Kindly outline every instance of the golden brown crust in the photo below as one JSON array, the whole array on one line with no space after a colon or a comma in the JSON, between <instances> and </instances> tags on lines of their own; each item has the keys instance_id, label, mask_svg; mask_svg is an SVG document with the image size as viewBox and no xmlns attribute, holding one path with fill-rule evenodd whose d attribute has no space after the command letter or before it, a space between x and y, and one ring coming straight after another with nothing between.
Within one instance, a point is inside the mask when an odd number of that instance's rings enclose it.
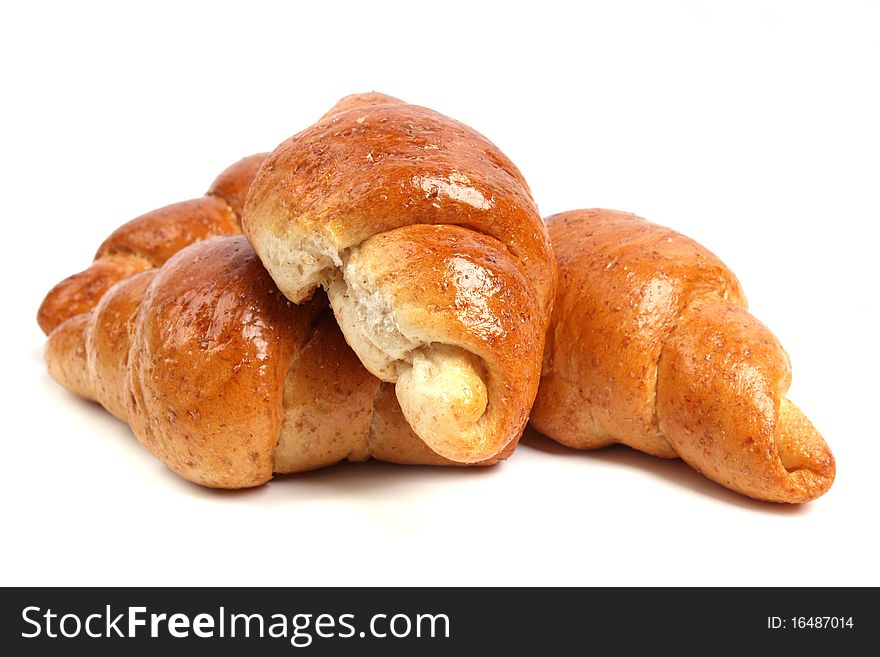
<instances>
[{"instance_id":1,"label":"golden brown crust","mask_svg":"<svg viewBox=\"0 0 880 657\"><path fill-rule=\"evenodd\" d=\"M509 444L517 441L526 425L539 380L538 368L530 365L540 363L543 346L542 308L525 276L507 256L503 244L488 236L461 227L416 225L378 234L365 242L360 248L358 272L368 275L376 286L394 299L395 318L399 328L410 339L426 345L440 344L458 347L479 358L481 376L486 381L489 406L476 424L470 440L461 439L441 453L452 460L463 462L479 462L493 457ZM467 434L467 427L462 425L462 434ZM424 438L431 445L431 435Z\"/></svg>"},{"instance_id":2,"label":"golden brown crust","mask_svg":"<svg viewBox=\"0 0 880 657\"><path fill-rule=\"evenodd\" d=\"M218 175L207 191L207 195L217 197L226 202L234 214L237 220L241 216L250 186L268 153L259 153L244 158L231 165Z\"/></svg>"},{"instance_id":3,"label":"golden brown crust","mask_svg":"<svg viewBox=\"0 0 880 657\"><path fill-rule=\"evenodd\" d=\"M128 355L132 337L131 332L135 318L147 287L155 275L157 269L150 269L123 280L113 286L101 299L97 306L87 315L89 319L85 331L86 360L94 399L100 402L109 412L122 421L128 421L127 403L125 391L128 366Z\"/></svg>"},{"instance_id":4,"label":"golden brown crust","mask_svg":"<svg viewBox=\"0 0 880 657\"><path fill-rule=\"evenodd\" d=\"M85 343L85 333L89 320L89 312L73 316L60 324L50 335L45 347L44 356L50 376L61 385L81 398L97 401L89 375Z\"/></svg>"},{"instance_id":5,"label":"golden brown crust","mask_svg":"<svg viewBox=\"0 0 880 657\"><path fill-rule=\"evenodd\" d=\"M284 387L284 422L274 456L275 472L298 472L329 466L342 460L363 461L370 457L368 438L373 411L373 403L381 383L365 369L345 342L328 307L324 305L291 363Z\"/></svg>"},{"instance_id":6,"label":"golden brown crust","mask_svg":"<svg viewBox=\"0 0 880 657\"><path fill-rule=\"evenodd\" d=\"M37 321L47 336L61 323L74 316L91 310L113 284L146 269L160 266L175 253L193 242L213 236L240 232L239 214L251 182L266 154L258 154L244 159L225 169L213 183L207 196L166 206L137 217L114 231L99 248L94 261L89 268L60 282L47 294L38 311Z\"/></svg>"},{"instance_id":7,"label":"golden brown crust","mask_svg":"<svg viewBox=\"0 0 880 657\"><path fill-rule=\"evenodd\" d=\"M132 255L148 261L153 267L158 267L184 247L202 239L222 234L232 234L240 232L236 215L225 201L212 195L176 203L149 212L115 230L101 245L96 254L96 259L111 255Z\"/></svg>"},{"instance_id":8,"label":"golden brown crust","mask_svg":"<svg viewBox=\"0 0 880 657\"><path fill-rule=\"evenodd\" d=\"M431 110L376 93L347 96L314 125L284 142L267 158L254 183L242 217L242 228L282 292L296 303L310 297L318 285L327 288L334 311L348 342L368 369L384 381L397 384L396 393L408 423L431 448L452 461L477 462L490 458L518 437L526 420L539 375L543 336L553 301L557 273L545 228L522 174L499 149L473 129ZM485 268L476 262L491 252L492 286L473 285L466 296L443 275L457 262L478 272ZM515 340L499 339L487 329L486 321L519 321ZM467 295L467 302L453 313L450 309L457 288L459 305ZM480 366L488 367L489 382L481 381Z\"/></svg>"},{"instance_id":9,"label":"golden brown crust","mask_svg":"<svg viewBox=\"0 0 880 657\"><path fill-rule=\"evenodd\" d=\"M453 464L430 450L406 423L395 398L385 396L379 380L370 375L346 344L322 293L306 304L296 306L282 296L242 235L211 238L187 247L160 268L143 272L112 287L94 310L70 319L50 335L46 356L51 376L79 395L97 401L130 425L139 441L178 474L201 485L236 488L260 485L276 473L298 472L324 467L345 459L358 461L372 457L404 463Z\"/></svg>"},{"instance_id":10,"label":"golden brown crust","mask_svg":"<svg viewBox=\"0 0 880 657\"><path fill-rule=\"evenodd\" d=\"M626 436L626 444L657 456L674 457L675 453L658 429L654 402L657 365L663 345L685 306L696 296L716 291L737 303L745 300L737 279L713 254L684 236L630 214L599 210L569 212L548 218L559 267L560 282L551 326L548 332L540 398L533 413L543 430L559 436L562 443L581 449L605 446L618 441L617 436ZM566 408L566 413L544 412L544 406Z\"/></svg>"},{"instance_id":11,"label":"golden brown crust","mask_svg":"<svg viewBox=\"0 0 880 657\"><path fill-rule=\"evenodd\" d=\"M372 106L387 105L404 104L404 101L386 94L375 92L371 92L352 94L344 97L339 101L327 112L321 118L322 120L347 111L367 108Z\"/></svg>"},{"instance_id":12,"label":"golden brown crust","mask_svg":"<svg viewBox=\"0 0 880 657\"><path fill-rule=\"evenodd\" d=\"M682 235L629 214L605 210L581 210L547 218L559 265L560 283L548 337L541 383L531 420L536 429L564 444L585 450L619 442L661 457L682 456L689 464L721 484L753 497L772 501L803 502L821 495L833 482L833 457L812 425L784 396L790 382L789 359L773 335L747 312L744 294L733 273L709 251Z\"/></svg>"},{"instance_id":13,"label":"golden brown crust","mask_svg":"<svg viewBox=\"0 0 880 657\"><path fill-rule=\"evenodd\" d=\"M113 414L131 424L139 440L182 476L209 486L236 487L259 485L275 472L295 472L324 466L342 459L363 460L373 453L401 462L450 463L426 447L406 422L393 424L394 432L377 437L375 427L385 418L402 416L396 400L383 400L379 409L380 385L347 347L320 294L312 303L294 308L275 287L243 238L208 239L238 231L237 216L250 180L262 163L263 154L240 160L217 177L205 197L155 210L119 228L103 243L91 268L57 285L40 307L40 324L50 335L45 356L52 376L80 396L98 401ZM375 93L344 99L335 111L401 102ZM509 448L485 464L508 456Z\"/></svg>"},{"instance_id":14,"label":"golden brown crust","mask_svg":"<svg viewBox=\"0 0 880 657\"><path fill-rule=\"evenodd\" d=\"M715 299L703 299L694 302L686 309L666 345L660 360L657 393L657 414L661 418L662 428L678 455L700 472L727 487L755 498L781 502L807 502L825 492L833 481L835 468L833 458L824 441L806 417L783 396L790 386L791 372L788 356L771 332L743 307L720 303Z\"/></svg>"},{"instance_id":15,"label":"golden brown crust","mask_svg":"<svg viewBox=\"0 0 880 657\"><path fill-rule=\"evenodd\" d=\"M141 258L122 255L103 257L93 262L90 267L61 281L53 287L43 300L38 311L37 322L46 335L50 335L55 329L68 319L91 310L101 298L115 283L152 267L150 262Z\"/></svg>"},{"instance_id":16,"label":"golden brown crust","mask_svg":"<svg viewBox=\"0 0 880 657\"><path fill-rule=\"evenodd\" d=\"M129 371L129 420L139 441L179 475L203 485L230 488L258 485L272 477L272 454L282 427L282 389L296 346L305 339L312 316L309 305L290 313L290 304L277 290L242 235L224 239L202 241L176 255L158 271L142 304L134 333Z\"/></svg>"},{"instance_id":17,"label":"golden brown crust","mask_svg":"<svg viewBox=\"0 0 880 657\"><path fill-rule=\"evenodd\" d=\"M357 245L373 235L411 224L453 224L494 237L505 245L530 279L545 310L551 308L555 273L546 232L528 186L518 169L497 147L472 128L431 110L391 99L385 104L362 104L344 99L328 116L280 145L267 159L255 181L242 219L244 231L260 254L258 234L288 235L292 223L298 232L330 238L339 252Z\"/></svg>"}]
</instances>

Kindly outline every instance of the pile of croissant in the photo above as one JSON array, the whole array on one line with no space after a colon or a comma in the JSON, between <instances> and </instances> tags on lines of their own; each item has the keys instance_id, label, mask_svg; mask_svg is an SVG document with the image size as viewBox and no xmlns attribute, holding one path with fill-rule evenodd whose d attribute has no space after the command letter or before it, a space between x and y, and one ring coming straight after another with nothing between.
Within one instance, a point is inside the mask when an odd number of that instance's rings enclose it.
<instances>
[{"instance_id":1,"label":"pile of croissant","mask_svg":"<svg viewBox=\"0 0 880 657\"><path fill-rule=\"evenodd\" d=\"M372 458L403 464L490 465L510 456L529 421L538 432L574 449L594 449L618 443L664 458L677 458L726 488L760 500L802 504L827 492L835 475L834 456L806 416L786 397L791 375L789 358L771 331L750 314L736 276L711 252L685 236L625 212L579 209L542 219L521 172L496 146L471 128L433 111L376 92L345 97L315 124L282 143L274 152L247 157L222 172L203 197L155 210L126 223L106 238L89 268L56 284L41 304L37 321L48 337L45 355L51 377L75 394L96 401L131 427L138 441L178 475L207 487L238 488L261 485L273 476Z\"/></svg>"}]
</instances>

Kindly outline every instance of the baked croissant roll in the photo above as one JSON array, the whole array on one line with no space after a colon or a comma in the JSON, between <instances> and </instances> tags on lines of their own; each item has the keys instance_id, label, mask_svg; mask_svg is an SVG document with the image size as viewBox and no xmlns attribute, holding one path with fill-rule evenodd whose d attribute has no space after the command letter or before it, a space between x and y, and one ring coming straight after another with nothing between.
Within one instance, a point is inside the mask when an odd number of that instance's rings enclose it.
<instances>
[{"instance_id":1,"label":"baked croissant roll","mask_svg":"<svg viewBox=\"0 0 880 657\"><path fill-rule=\"evenodd\" d=\"M378 93L348 96L311 127L290 138L269 155L254 182L241 219L244 232L281 291L291 301L302 304L323 286L345 338L368 370L382 381L392 383L405 420L433 451L457 462L477 462L493 457L519 439L538 387L544 338L555 290L555 265L545 229L525 180L511 161L480 133L439 113Z\"/></svg>"},{"instance_id":2,"label":"baked croissant roll","mask_svg":"<svg viewBox=\"0 0 880 657\"><path fill-rule=\"evenodd\" d=\"M552 216L547 221L559 264L560 283L548 336L543 375L530 421L537 430L571 448L590 449L620 443L663 458L679 457L707 477L735 491L761 500L795 503L807 502L827 492L835 476L835 461L824 440L803 413L785 397L791 378L790 360L774 335L747 311L744 294L734 274L708 250L684 236L630 214L606 210L581 210Z\"/></svg>"},{"instance_id":3,"label":"baked croissant roll","mask_svg":"<svg viewBox=\"0 0 880 657\"><path fill-rule=\"evenodd\" d=\"M75 316L51 332L45 355L52 377L78 395L97 401L131 427L139 442L183 478L209 487L238 488L260 485L277 473L299 472L327 466L345 459L359 461L373 458L399 463L444 465L452 463L433 452L412 431L401 415L392 391L364 368L345 342L322 293L304 305L295 305L283 297L243 236L235 234L199 241L170 258L162 267L140 272L110 287L93 310Z\"/></svg>"},{"instance_id":4,"label":"baked croissant roll","mask_svg":"<svg viewBox=\"0 0 880 657\"><path fill-rule=\"evenodd\" d=\"M205 196L169 205L142 215L121 226L108 237L99 248L92 265L85 270L60 282L46 296L38 311L38 323L47 336L64 321L92 309L112 285L139 272L161 265L176 252L195 241L216 235L237 233L241 232L239 219L249 187L266 154L257 154L245 158L228 167L215 179Z\"/></svg>"}]
</instances>

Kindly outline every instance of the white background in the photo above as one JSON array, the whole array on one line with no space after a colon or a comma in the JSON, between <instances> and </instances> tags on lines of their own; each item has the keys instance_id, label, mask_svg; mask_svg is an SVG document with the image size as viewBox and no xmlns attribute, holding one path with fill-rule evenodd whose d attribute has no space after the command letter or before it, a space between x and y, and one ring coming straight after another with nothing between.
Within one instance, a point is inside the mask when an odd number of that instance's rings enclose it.
<instances>
[{"instance_id":1,"label":"white background","mask_svg":"<svg viewBox=\"0 0 880 657\"><path fill-rule=\"evenodd\" d=\"M163 3L4 3L0 19L3 251L2 489L1 584L657 584L878 585L878 272L880 185L880 3L732 2L485 3L445 2ZM249 153L268 149L312 122L344 94L373 89L436 109L472 125L495 141L522 169L544 214L582 207L606 207L633 211L698 239L722 257L741 277L755 314L777 332L795 364L791 396L823 431L838 460L838 479L826 497L798 509L752 502L705 480L684 466L617 448L598 453L576 453L531 436L507 463L487 471L351 464L307 475L283 477L255 491L209 491L180 480L138 446L128 429L96 406L76 399L50 380L41 361L44 338L33 318L46 291L58 280L85 267L101 240L120 223L154 207L200 195L222 167Z\"/></svg>"}]
</instances>

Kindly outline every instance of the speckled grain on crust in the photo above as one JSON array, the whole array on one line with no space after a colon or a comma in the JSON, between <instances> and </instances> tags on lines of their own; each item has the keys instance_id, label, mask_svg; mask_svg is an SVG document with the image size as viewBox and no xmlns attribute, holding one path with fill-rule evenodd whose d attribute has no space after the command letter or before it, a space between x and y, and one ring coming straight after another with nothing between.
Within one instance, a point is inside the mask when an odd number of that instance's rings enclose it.
<instances>
[{"instance_id":1,"label":"speckled grain on crust","mask_svg":"<svg viewBox=\"0 0 880 657\"><path fill-rule=\"evenodd\" d=\"M243 236L220 236L195 243L168 260L162 267L138 274L113 286L93 311L73 317L51 334L45 353L52 377L80 396L96 400L121 419L129 423L139 442L182 477L203 485L222 488L240 488L263 484L275 473L301 472L330 465L345 459L360 461L372 457L399 463L456 465L430 450L411 429L394 397L367 371L346 344L322 293L303 305L292 304L278 290ZM507 452L479 465L489 465L507 456Z\"/></svg>"},{"instance_id":2,"label":"speckled grain on crust","mask_svg":"<svg viewBox=\"0 0 880 657\"><path fill-rule=\"evenodd\" d=\"M379 93L346 96L316 124L285 141L268 157L255 180L242 217L242 228L282 292L295 303L309 298L320 285L326 288L336 317L347 340L371 374L393 385L406 420L435 452L456 461L477 462L493 457L518 439L526 423L539 376L544 334L555 294L556 270L545 227L519 169L494 145L474 129L436 112Z\"/></svg>"},{"instance_id":3,"label":"speckled grain on crust","mask_svg":"<svg viewBox=\"0 0 880 657\"><path fill-rule=\"evenodd\" d=\"M91 268L57 285L46 297L39 314L40 324L49 335L45 356L50 374L70 391L99 403L132 426L140 442L182 476L208 486L236 488L259 485L276 473L296 472L322 467L343 459L362 460L371 457L394 462L443 465L490 465L510 455L526 417L515 414L508 446L486 459L450 460L433 451L413 430L391 389L370 374L347 345L322 295L301 307L290 304L277 289L243 238L211 237L239 232L238 218L251 181L266 157L262 154L243 159L219 175L205 197L153 211L121 227L106 240ZM507 310L487 298L472 307L466 300L506 271L522 289L493 291L498 298L517 297L537 308L534 289L525 283L520 267L503 257L504 246L489 237L457 229L444 238L464 247L482 241L487 251L456 257L454 275L444 289L457 300L441 312L471 319L488 330L495 342L533 340L534 326L517 326ZM345 98L333 111L398 101L375 93ZM533 396L538 377L526 378L522 394ZM506 336L494 336L496 326L508 327ZM407 239L388 248L406 249ZM431 259L437 252L430 250L420 257Z\"/></svg>"},{"instance_id":4,"label":"speckled grain on crust","mask_svg":"<svg viewBox=\"0 0 880 657\"><path fill-rule=\"evenodd\" d=\"M88 318L85 336L86 358L89 378L94 389L94 395L111 414L124 421L128 418L126 387L129 351L132 339L131 331L143 297L157 270L150 269L123 280L113 286L101 299L92 312L86 314Z\"/></svg>"},{"instance_id":5,"label":"speckled grain on crust","mask_svg":"<svg viewBox=\"0 0 880 657\"><path fill-rule=\"evenodd\" d=\"M513 259L526 273L544 309L551 308L556 277L545 229L527 183L516 166L489 140L468 126L427 108L411 105L382 94L360 94L342 99L322 120L286 141L270 154L254 183L243 217L244 230L254 245L256 234L266 232L284 235L292 223L308 232L330 237L339 251L358 245L370 236L412 224L455 224L495 238L513 255Z\"/></svg>"},{"instance_id":6,"label":"speckled grain on crust","mask_svg":"<svg viewBox=\"0 0 880 657\"><path fill-rule=\"evenodd\" d=\"M630 214L606 210L580 210L549 217L547 221L559 264L560 283L547 341L542 378L531 420L534 428L568 446L587 450L619 442L660 457L680 457L712 480L753 498L781 502L806 502L823 494L834 480L835 464L830 449L806 417L786 397L791 375L788 357L772 333L746 310L746 299L734 274L713 253L680 234Z\"/></svg>"}]
</instances>

